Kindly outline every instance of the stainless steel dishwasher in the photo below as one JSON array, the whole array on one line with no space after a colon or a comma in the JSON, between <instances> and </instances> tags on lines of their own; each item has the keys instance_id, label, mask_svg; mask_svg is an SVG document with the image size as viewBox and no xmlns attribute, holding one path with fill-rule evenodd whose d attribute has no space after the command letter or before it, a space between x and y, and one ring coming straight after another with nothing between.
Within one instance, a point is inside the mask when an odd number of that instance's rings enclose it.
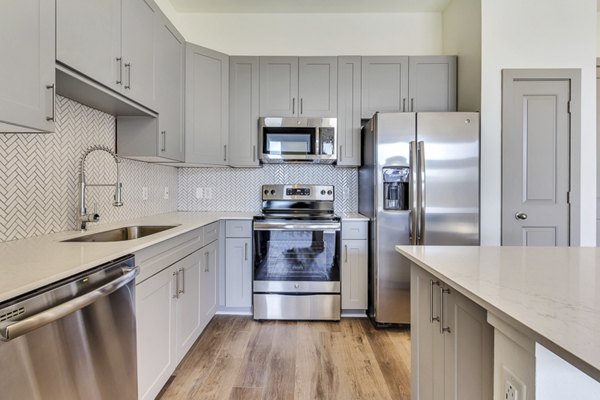
<instances>
[{"instance_id":1,"label":"stainless steel dishwasher","mask_svg":"<svg viewBox=\"0 0 600 400\"><path fill-rule=\"evenodd\" d=\"M9 301L0 304L0 399L89 399L137 399L136 336L135 303L135 277L138 273L133 256L127 256Z\"/></svg>"}]
</instances>

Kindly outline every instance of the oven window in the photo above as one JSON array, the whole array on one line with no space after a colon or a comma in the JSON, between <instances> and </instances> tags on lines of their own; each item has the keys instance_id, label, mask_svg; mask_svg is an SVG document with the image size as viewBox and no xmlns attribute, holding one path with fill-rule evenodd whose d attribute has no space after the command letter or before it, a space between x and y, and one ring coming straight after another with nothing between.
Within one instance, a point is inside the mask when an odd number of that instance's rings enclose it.
<instances>
[{"instance_id":1,"label":"oven window","mask_svg":"<svg viewBox=\"0 0 600 400\"><path fill-rule=\"evenodd\" d=\"M338 242L338 232L282 230L278 231L255 231L255 258L254 279L265 281L339 281L339 267L337 254Z\"/></svg>"},{"instance_id":2,"label":"oven window","mask_svg":"<svg viewBox=\"0 0 600 400\"><path fill-rule=\"evenodd\" d=\"M315 132L314 128L264 128L264 144L263 153L274 155L301 155L314 154L314 138Z\"/></svg>"}]
</instances>

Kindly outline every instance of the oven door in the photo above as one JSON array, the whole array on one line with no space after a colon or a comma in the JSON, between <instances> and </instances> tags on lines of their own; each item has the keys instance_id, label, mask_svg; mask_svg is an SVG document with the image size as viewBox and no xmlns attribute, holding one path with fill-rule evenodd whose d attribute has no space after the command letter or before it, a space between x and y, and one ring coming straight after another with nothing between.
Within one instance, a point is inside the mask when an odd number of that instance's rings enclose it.
<instances>
[{"instance_id":1,"label":"oven door","mask_svg":"<svg viewBox=\"0 0 600 400\"><path fill-rule=\"evenodd\" d=\"M313 222L265 221L256 221L254 227L254 293L340 293L339 243L340 239L340 222L327 222L317 221Z\"/></svg>"}]
</instances>

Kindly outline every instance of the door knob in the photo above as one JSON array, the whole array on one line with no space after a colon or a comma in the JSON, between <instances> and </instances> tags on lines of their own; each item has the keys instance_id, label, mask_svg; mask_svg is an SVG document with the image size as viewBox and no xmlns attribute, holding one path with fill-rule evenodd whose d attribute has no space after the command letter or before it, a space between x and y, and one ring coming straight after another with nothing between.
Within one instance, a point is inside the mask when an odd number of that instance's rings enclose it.
<instances>
[{"instance_id":1,"label":"door knob","mask_svg":"<svg viewBox=\"0 0 600 400\"><path fill-rule=\"evenodd\" d=\"M528 216L526 213L522 212L518 212L516 213L515 214L515 218L518 220L525 220L529 217Z\"/></svg>"}]
</instances>

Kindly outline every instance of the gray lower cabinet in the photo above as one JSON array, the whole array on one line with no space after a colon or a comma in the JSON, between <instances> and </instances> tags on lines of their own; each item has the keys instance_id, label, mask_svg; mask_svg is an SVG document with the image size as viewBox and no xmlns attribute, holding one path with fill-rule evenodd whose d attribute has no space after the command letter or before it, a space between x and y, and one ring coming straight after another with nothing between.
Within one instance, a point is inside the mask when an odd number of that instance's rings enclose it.
<instances>
[{"instance_id":1,"label":"gray lower cabinet","mask_svg":"<svg viewBox=\"0 0 600 400\"><path fill-rule=\"evenodd\" d=\"M230 57L229 87L230 91L229 100L229 165L236 167L259 167L258 154L258 137L259 99L259 57Z\"/></svg>"},{"instance_id":2,"label":"gray lower cabinet","mask_svg":"<svg viewBox=\"0 0 600 400\"><path fill-rule=\"evenodd\" d=\"M225 266L225 307L252 307L252 301L252 221L240 220L227 220L226 225Z\"/></svg>"},{"instance_id":3,"label":"gray lower cabinet","mask_svg":"<svg viewBox=\"0 0 600 400\"><path fill-rule=\"evenodd\" d=\"M229 56L221 53L192 44L186 43L185 116L185 163L190 164L213 165L228 165L228 144L229 130L228 125L229 87Z\"/></svg>"},{"instance_id":4,"label":"gray lower cabinet","mask_svg":"<svg viewBox=\"0 0 600 400\"><path fill-rule=\"evenodd\" d=\"M55 10L54 0L22 0L18 1L0 1L0 51L2 58L0 65L0 132L49 132L54 131L55 110L54 105L55 83Z\"/></svg>"},{"instance_id":5,"label":"gray lower cabinet","mask_svg":"<svg viewBox=\"0 0 600 400\"><path fill-rule=\"evenodd\" d=\"M56 0L56 60L72 68L102 84L114 90L120 90L121 62L121 0L91 1L69 0Z\"/></svg>"},{"instance_id":6,"label":"gray lower cabinet","mask_svg":"<svg viewBox=\"0 0 600 400\"><path fill-rule=\"evenodd\" d=\"M217 290L218 284L217 280L218 278L219 252L219 246L218 241L214 241L201 249L202 257L202 261L200 273L200 315L201 331L205 328L215 314L218 302L218 295ZM205 232L205 240L206 238L206 230Z\"/></svg>"},{"instance_id":7,"label":"gray lower cabinet","mask_svg":"<svg viewBox=\"0 0 600 400\"><path fill-rule=\"evenodd\" d=\"M260 57L260 116L287 117L337 117L337 57Z\"/></svg>"},{"instance_id":8,"label":"gray lower cabinet","mask_svg":"<svg viewBox=\"0 0 600 400\"><path fill-rule=\"evenodd\" d=\"M361 57L355 56L353 57L338 57L338 86L337 101L338 105L337 116L337 131L338 153L337 166L360 166L361 162Z\"/></svg>"},{"instance_id":9,"label":"gray lower cabinet","mask_svg":"<svg viewBox=\"0 0 600 400\"><path fill-rule=\"evenodd\" d=\"M377 112L419 112L430 111L447 112L456 111L457 71L457 56L371 56L362 58L362 118L370 118Z\"/></svg>"},{"instance_id":10,"label":"gray lower cabinet","mask_svg":"<svg viewBox=\"0 0 600 400\"><path fill-rule=\"evenodd\" d=\"M345 310L366 310L368 306L368 241L366 240L342 240L341 288L341 307Z\"/></svg>"},{"instance_id":11,"label":"gray lower cabinet","mask_svg":"<svg viewBox=\"0 0 600 400\"><path fill-rule=\"evenodd\" d=\"M456 111L457 105L457 56L411 56L409 59L409 96L410 108L405 111L417 112Z\"/></svg>"},{"instance_id":12,"label":"gray lower cabinet","mask_svg":"<svg viewBox=\"0 0 600 400\"><path fill-rule=\"evenodd\" d=\"M493 328L488 324L486 311L413 263L411 267L411 343L412 375L411 392L413 400L431 400L435 399L456 400L491 400L493 387Z\"/></svg>"}]
</instances>

